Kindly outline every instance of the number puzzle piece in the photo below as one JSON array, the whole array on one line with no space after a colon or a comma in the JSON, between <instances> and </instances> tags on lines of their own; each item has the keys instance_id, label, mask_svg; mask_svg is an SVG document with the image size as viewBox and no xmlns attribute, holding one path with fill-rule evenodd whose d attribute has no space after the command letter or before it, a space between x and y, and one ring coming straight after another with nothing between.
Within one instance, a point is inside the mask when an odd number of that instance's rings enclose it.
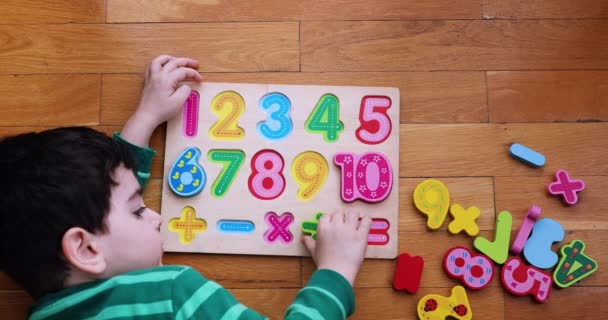
<instances>
[{"instance_id":1,"label":"number puzzle piece","mask_svg":"<svg viewBox=\"0 0 608 320\"><path fill-rule=\"evenodd\" d=\"M528 239L534 225L540 216L541 212L541 208L532 204L527 213L515 239L512 245L510 250L512 253L517 255L520 254L523 249L525 244Z\"/></svg>"},{"instance_id":2,"label":"number puzzle piece","mask_svg":"<svg viewBox=\"0 0 608 320\"><path fill-rule=\"evenodd\" d=\"M444 320L451 316L452 319L463 320L472 320L472 311L465 289L461 286L455 286L452 290L451 297L446 297L435 294L429 294L420 299L417 306L417 313L420 320Z\"/></svg>"},{"instance_id":3,"label":"number puzzle piece","mask_svg":"<svg viewBox=\"0 0 608 320\"><path fill-rule=\"evenodd\" d=\"M563 241L564 235L564 230L560 223L552 219L545 218L536 222L533 227L531 236L526 243L523 250L524 256L528 262L538 268L545 269L553 267L558 261L558 255L550 249L553 243Z\"/></svg>"},{"instance_id":4,"label":"number puzzle piece","mask_svg":"<svg viewBox=\"0 0 608 320\"><path fill-rule=\"evenodd\" d=\"M285 179L282 173L284 165L283 157L277 151L265 149L258 152L254 155L251 161L251 166L252 172L248 181L248 186L252 195L261 200L271 200L280 196L283 192L285 188Z\"/></svg>"},{"instance_id":5,"label":"number puzzle piece","mask_svg":"<svg viewBox=\"0 0 608 320\"><path fill-rule=\"evenodd\" d=\"M264 240L270 244L274 243L278 240L284 244L288 244L293 241L293 235L289 230L289 226L294 222L294 218L292 214L288 212L284 213L280 216L273 212L268 212L265 216L265 220L270 228L264 233Z\"/></svg>"},{"instance_id":6,"label":"number puzzle piece","mask_svg":"<svg viewBox=\"0 0 608 320\"><path fill-rule=\"evenodd\" d=\"M534 167L541 167L545 165L545 156L527 147L520 144L511 144L509 151L512 157Z\"/></svg>"},{"instance_id":7,"label":"number puzzle piece","mask_svg":"<svg viewBox=\"0 0 608 320\"><path fill-rule=\"evenodd\" d=\"M507 260L509 246L512 224L512 215L507 211L501 211L498 216L496 225L495 238L494 243L479 235L474 241L474 247L497 263L502 264Z\"/></svg>"},{"instance_id":8,"label":"number puzzle piece","mask_svg":"<svg viewBox=\"0 0 608 320\"><path fill-rule=\"evenodd\" d=\"M181 213L180 218L174 218L169 221L168 225L169 231L179 233L180 241L184 244L190 244L194 239L195 233L199 233L204 232L207 228L207 224L205 220L196 218L196 213L193 207L187 206L182 209Z\"/></svg>"},{"instance_id":9,"label":"number puzzle piece","mask_svg":"<svg viewBox=\"0 0 608 320\"><path fill-rule=\"evenodd\" d=\"M299 153L293 161L291 171L293 177L299 187L297 194L297 197L302 201L308 201L312 199L326 182L329 172L329 168L326 160L321 154L311 151Z\"/></svg>"},{"instance_id":10,"label":"number puzzle piece","mask_svg":"<svg viewBox=\"0 0 608 320\"><path fill-rule=\"evenodd\" d=\"M368 245L386 245L389 241L388 229L390 228L390 224L387 219L379 218L372 218L372 222L368 236ZM325 213L321 212L317 212L313 220L309 220L303 221L301 225L301 229L304 234L308 234L314 239L316 239L317 230L320 217ZM358 219L361 221L361 218Z\"/></svg>"},{"instance_id":11,"label":"number puzzle piece","mask_svg":"<svg viewBox=\"0 0 608 320\"><path fill-rule=\"evenodd\" d=\"M393 283L394 289L407 291L411 293L416 293L419 288L422 273L424 265L424 259L420 256L411 256L407 253L403 253L398 256Z\"/></svg>"},{"instance_id":12,"label":"number puzzle piece","mask_svg":"<svg viewBox=\"0 0 608 320\"><path fill-rule=\"evenodd\" d=\"M347 202L351 202L358 199L371 203L377 203L382 201L387 198L391 191L393 178L391 165L387 156L381 153L375 152L367 152L361 155L357 155L353 153L337 153L334 157L334 163L341 167L341 196L343 201Z\"/></svg>"},{"instance_id":13,"label":"number puzzle piece","mask_svg":"<svg viewBox=\"0 0 608 320\"><path fill-rule=\"evenodd\" d=\"M253 222L245 220L219 220L217 223L217 228L219 232L231 234L250 234L255 230L255 226Z\"/></svg>"},{"instance_id":14,"label":"number puzzle piece","mask_svg":"<svg viewBox=\"0 0 608 320\"><path fill-rule=\"evenodd\" d=\"M501 275L501 280L504 287L510 292L515 295L521 296L529 294L533 295L537 302L543 302L548 301L553 281L550 274L543 271L532 266L526 266L519 257L510 257L503 267Z\"/></svg>"},{"instance_id":15,"label":"number puzzle piece","mask_svg":"<svg viewBox=\"0 0 608 320\"><path fill-rule=\"evenodd\" d=\"M192 90L189 97L184 104L182 114L182 119L183 135L186 137L195 137L197 133L198 124L198 120L199 104L200 98L199 94L196 90Z\"/></svg>"},{"instance_id":16,"label":"number puzzle piece","mask_svg":"<svg viewBox=\"0 0 608 320\"><path fill-rule=\"evenodd\" d=\"M231 186L245 159L245 154L240 150L219 150L215 149L208 152L208 158L210 162L222 164L223 167L211 188L211 194L218 199L224 196Z\"/></svg>"},{"instance_id":17,"label":"number puzzle piece","mask_svg":"<svg viewBox=\"0 0 608 320\"><path fill-rule=\"evenodd\" d=\"M263 137L271 141L281 140L286 137L291 133L293 128L292 121L289 115L291 108L291 103L288 97L281 93L277 92L273 92L267 94L260 99L259 107L268 114L268 120L261 122L257 125L257 132Z\"/></svg>"},{"instance_id":18,"label":"number puzzle piece","mask_svg":"<svg viewBox=\"0 0 608 320\"><path fill-rule=\"evenodd\" d=\"M448 229L450 233L455 234L459 233L464 230L469 236L476 236L479 232L479 227L475 221L480 215L480 210L475 206L470 207L466 210L458 204L453 204L450 209L450 212L454 220L449 224Z\"/></svg>"},{"instance_id":19,"label":"number puzzle piece","mask_svg":"<svg viewBox=\"0 0 608 320\"><path fill-rule=\"evenodd\" d=\"M362 98L361 103L359 116L360 126L356 131L356 138L363 143L370 144L378 144L384 142L389 137L392 130L392 125L391 120L387 114L388 109L392 106L392 102L390 98L386 96L366 96Z\"/></svg>"},{"instance_id":20,"label":"number puzzle piece","mask_svg":"<svg viewBox=\"0 0 608 320\"><path fill-rule=\"evenodd\" d=\"M204 189L206 182L206 173L202 166L198 163L200 156L200 150L195 147L189 147L179 156L169 171L168 182L171 190L180 197L190 197L199 193Z\"/></svg>"},{"instance_id":21,"label":"number puzzle piece","mask_svg":"<svg viewBox=\"0 0 608 320\"><path fill-rule=\"evenodd\" d=\"M324 94L320 98L315 107L306 121L305 128L309 133L322 133L325 141L329 143L337 142L339 135L344 131L344 124L340 121L339 112L340 106L338 98L332 94Z\"/></svg>"},{"instance_id":22,"label":"number puzzle piece","mask_svg":"<svg viewBox=\"0 0 608 320\"><path fill-rule=\"evenodd\" d=\"M494 265L485 255L474 255L469 249L462 247L454 247L447 252L444 258L443 263L444 269L449 276L460 281L468 288L474 290L482 289L488 286L492 280L494 275Z\"/></svg>"},{"instance_id":23,"label":"number puzzle piece","mask_svg":"<svg viewBox=\"0 0 608 320\"><path fill-rule=\"evenodd\" d=\"M597 271L598 267L598 263L583 253L585 246L584 242L577 240L573 240L570 244L566 245L561 248L562 257L553 275L555 282L559 287L566 288Z\"/></svg>"},{"instance_id":24,"label":"number puzzle piece","mask_svg":"<svg viewBox=\"0 0 608 320\"><path fill-rule=\"evenodd\" d=\"M238 141L244 138L245 134L245 130L238 125L238 121L244 112L245 108L245 102L242 96L236 92L232 91L225 91L218 94L211 102L211 109L218 117L218 121L210 128L209 135L211 139L218 140Z\"/></svg>"},{"instance_id":25,"label":"number puzzle piece","mask_svg":"<svg viewBox=\"0 0 608 320\"><path fill-rule=\"evenodd\" d=\"M567 171L560 169L555 173L555 177L556 181L552 183L548 186L548 191L553 195L561 195L563 200L569 205L575 205L578 201L578 197L577 193L585 189L585 184L583 180L575 179L571 179Z\"/></svg>"},{"instance_id":26,"label":"number puzzle piece","mask_svg":"<svg viewBox=\"0 0 608 320\"><path fill-rule=\"evenodd\" d=\"M427 222L427 226L431 229L435 230L441 227L446 217L449 207L449 192L446 186L441 181L433 179L427 179L421 183L415 188L413 196L415 206L423 213L428 216Z\"/></svg>"}]
</instances>

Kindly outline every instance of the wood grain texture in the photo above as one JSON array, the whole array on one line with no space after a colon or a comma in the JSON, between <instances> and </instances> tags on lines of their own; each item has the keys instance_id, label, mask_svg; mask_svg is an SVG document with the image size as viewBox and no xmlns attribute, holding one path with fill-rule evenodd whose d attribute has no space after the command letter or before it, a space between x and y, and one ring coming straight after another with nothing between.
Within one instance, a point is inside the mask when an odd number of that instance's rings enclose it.
<instances>
[{"instance_id":1,"label":"wood grain texture","mask_svg":"<svg viewBox=\"0 0 608 320\"><path fill-rule=\"evenodd\" d=\"M422 70L486 70L603 69L608 68L608 20L547 20L445 21L433 20L409 22L401 21L327 22L303 22L301 26L301 59L302 71L399 71Z\"/></svg>"},{"instance_id":2,"label":"wood grain texture","mask_svg":"<svg viewBox=\"0 0 608 320\"><path fill-rule=\"evenodd\" d=\"M400 150L400 177L488 176L531 176L552 175L560 168L566 168L573 176L608 175L608 162L604 160L608 155L608 123L565 123L563 124L461 124L439 125L421 125L415 124L401 125ZM547 164L539 169L529 167L511 157L507 151L511 143L520 143L546 155Z\"/></svg>"},{"instance_id":3,"label":"wood grain texture","mask_svg":"<svg viewBox=\"0 0 608 320\"><path fill-rule=\"evenodd\" d=\"M392 20L415 19L479 19L481 11L479 0L432 0L423 2L412 0L396 1L384 0L371 2L363 0L338 0L334 1L308 0L303 1L293 0L278 1L268 0L249 1L245 0L212 1L208 0L108 0L108 13L107 22L111 23L120 22L189 22L254 21L299 21L322 20Z\"/></svg>"},{"instance_id":4,"label":"wood grain texture","mask_svg":"<svg viewBox=\"0 0 608 320\"><path fill-rule=\"evenodd\" d=\"M137 24L113 25L0 25L0 43L4 43L0 50L0 74L13 73L108 73L143 72L147 64L159 54L168 54L178 56L187 56L198 60L204 71L218 72L277 71L299 71L298 40L298 23L210 23L208 24Z\"/></svg>"},{"instance_id":5,"label":"wood grain texture","mask_svg":"<svg viewBox=\"0 0 608 320\"><path fill-rule=\"evenodd\" d=\"M100 99L100 91L101 75L78 75L72 74L70 75L27 75L16 76L0 75L0 95L2 99L2 106L0 110L0 126L53 126L76 125L99 125Z\"/></svg>"},{"instance_id":6,"label":"wood grain texture","mask_svg":"<svg viewBox=\"0 0 608 320\"><path fill-rule=\"evenodd\" d=\"M586 185L586 189L579 193L579 203L573 206L566 206L561 197L550 195L547 191L548 185L554 181L553 175L538 177L495 177L495 184L496 206L498 210L508 209L513 215L513 229L518 229L529 207L533 204L542 208L541 216L551 217L559 221L566 230L608 230L608 217L606 213L608 209L605 192L608 188L608 180L601 176L573 176L573 178L582 179Z\"/></svg>"},{"instance_id":7,"label":"wood grain texture","mask_svg":"<svg viewBox=\"0 0 608 320\"><path fill-rule=\"evenodd\" d=\"M399 88L401 105L400 123L456 123L487 122L487 109L485 77L484 72L347 72L325 73L276 73L203 73L205 81L212 82L271 83L312 85L369 86L389 86ZM131 74L103 74L101 124L108 125L123 125L137 107L143 83L143 76Z\"/></svg>"},{"instance_id":8,"label":"wood grain texture","mask_svg":"<svg viewBox=\"0 0 608 320\"><path fill-rule=\"evenodd\" d=\"M102 23L105 19L105 0L99 0L75 1L69 0L3 0L0 4L0 24L21 24L44 23Z\"/></svg>"},{"instance_id":9,"label":"wood grain texture","mask_svg":"<svg viewBox=\"0 0 608 320\"><path fill-rule=\"evenodd\" d=\"M605 301L608 294L608 288L604 287L598 287L594 288L570 288L553 292L547 303L539 304L534 302L528 297L517 297L506 293L504 299L505 319L510 320L530 318L532 316L548 319L605 319L608 312L608 307Z\"/></svg>"},{"instance_id":10,"label":"wood grain texture","mask_svg":"<svg viewBox=\"0 0 608 320\"><path fill-rule=\"evenodd\" d=\"M504 71L502 72L487 72L490 122L545 122L608 121L608 116L608 87L608 71L553 71L521 72Z\"/></svg>"},{"instance_id":11,"label":"wood grain texture","mask_svg":"<svg viewBox=\"0 0 608 320\"><path fill-rule=\"evenodd\" d=\"M502 18L511 19L531 19L554 18L608 18L608 2L601 0L554 0L550 1L538 0L518 1L520 0L483 0L483 14L486 19Z\"/></svg>"}]
</instances>

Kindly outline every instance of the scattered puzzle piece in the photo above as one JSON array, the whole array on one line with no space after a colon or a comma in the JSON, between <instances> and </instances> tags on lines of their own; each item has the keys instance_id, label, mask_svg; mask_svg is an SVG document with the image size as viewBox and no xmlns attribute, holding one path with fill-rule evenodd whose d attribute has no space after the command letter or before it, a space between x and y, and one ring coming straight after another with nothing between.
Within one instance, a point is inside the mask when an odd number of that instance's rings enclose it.
<instances>
[{"instance_id":1,"label":"scattered puzzle piece","mask_svg":"<svg viewBox=\"0 0 608 320\"><path fill-rule=\"evenodd\" d=\"M529 294L533 295L537 302L544 302L549 299L552 283L553 282L550 274L534 267L525 265L519 257L511 257L505 264L502 269L501 278L504 287L508 291L515 295L521 296Z\"/></svg>"},{"instance_id":2,"label":"scattered puzzle piece","mask_svg":"<svg viewBox=\"0 0 608 320\"><path fill-rule=\"evenodd\" d=\"M558 255L551 250L552 243L564 240L564 230L560 223L552 219L545 218L536 222L533 227L531 236L526 243L523 250L524 256L529 263L541 269L545 269L553 267L558 261Z\"/></svg>"},{"instance_id":3,"label":"scattered puzzle piece","mask_svg":"<svg viewBox=\"0 0 608 320\"><path fill-rule=\"evenodd\" d=\"M447 252L444 258L443 263L444 269L449 276L462 282L468 288L474 290L482 289L488 286L492 281L494 273L494 265L485 255L474 255L469 249L462 247L454 247Z\"/></svg>"},{"instance_id":4,"label":"scattered puzzle piece","mask_svg":"<svg viewBox=\"0 0 608 320\"><path fill-rule=\"evenodd\" d=\"M578 201L578 197L577 193L585 189L585 184L583 180L575 179L571 179L567 171L560 169L555 174L556 182L551 183L548 187L548 191L553 195L561 195L563 199L567 204L572 205L576 204Z\"/></svg>"},{"instance_id":5,"label":"scattered puzzle piece","mask_svg":"<svg viewBox=\"0 0 608 320\"><path fill-rule=\"evenodd\" d=\"M203 190L206 183L206 173L202 166L198 163L200 156L200 150L195 147L189 147L178 157L169 172L168 183L172 191L179 196L184 197L190 197L199 193Z\"/></svg>"},{"instance_id":6,"label":"scattered puzzle piece","mask_svg":"<svg viewBox=\"0 0 608 320\"><path fill-rule=\"evenodd\" d=\"M450 201L448 188L440 181L433 179L428 179L417 185L413 195L415 206L423 213L428 216L427 225L430 229L435 230L441 227L446 217Z\"/></svg>"},{"instance_id":7,"label":"scattered puzzle piece","mask_svg":"<svg viewBox=\"0 0 608 320\"><path fill-rule=\"evenodd\" d=\"M494 261L500 264L504 263L507 259L512 225L512 215L507 211L501 211L497 218L497 220L494 243L479 235L474 241L474 247L478 250L486 255Z\"/></svg>"},{"instance_id":8,"label":"scattered puzzle piece","mask_svg":"<svg viewBox=\"0 0 608 320\"><path fill-rule=\"evenodd\" d=\"M449 224L448 229L450 233L455 234L459 233L464 230L469 236L476 236L479 232L479 227L475 221L480 215L480 210L475 206L470 207L466 210L458 204L453 204L450 209L450 212L454 220Z\"/></svg>"},{"instance_id":9,"label":"scattered puzzle piece","mask_svg":"<svg viewBox=\"0 0 608 320\"><path fill-rule=\"evenodd\" d=\"M585 244L580 240L573 240L570 244L566 245L561 248L562 257L553 275L555 282L559 287L566 288L597 271L598 267L598 263L582 252L585 250Z\"/></svg>"},{"instance_id":10,"label":"scattered puzzle piece","mask_svg":"<svg viewBox=\"0 0 608 320\"><path fill-rule=\"evenodd\" d=\"M460 320L472 320L472 312L465 289L461 286L455 286L452 290L451 297L446 297L435 294L429 294L420 299L417 306L417 313L420 320L444 320L449 317Z\"/></svg>"},{"instance_id":11,"label":"scattered puzzle piece","mask_svg":"<svg viewBox=\"0 0 608 320\"><path fill-rule=\"evenodd\" d=\"M517 255L520 254L523 249L525 244L529 237L533 227L537 220L541 214L541 208L532 204L527 213L516 237L512 245L510 250L512 253Z\"/></svg>"},{"instance_id":12,"label":"scattered puzzle piece","mask_svg":"<svg viewBox=\"0 0 608 320\"><path fill-rule=\"evenodd\" d=\"M541 167L545 165L545 156L527 147L520 144L512 144L509 150L512 157L534 167Z\"/></svg>"},{"instance_id":13,"label":"scattered puzzle piece","mask_svg":"<svg viewBox=\"0 0 608 320\"><path fill-rule=\"evenodd\" d=\"M417 292L419 288L422 273L424 265L424 259L420 256L411 256L407 253L403 253L398 256L393 283L394 290L404 290L413 293Z\"/></svg>"},{"instance_id":14,"label":"scattered puzzle piece","mask_svg":"<svg viewBox=\"0 0 608 320\"><path fill-rule=\"evenodd\" d=\"M204 232L207 228L207 224L205 220L196 218L196 213L193 207L187 206L182 209L180 218L174 218L169 221L168 226L170 231L179 233L180 241L184 244L190 244L194 239L195 233L199 233Z\"/></svg>"}]
</instances>

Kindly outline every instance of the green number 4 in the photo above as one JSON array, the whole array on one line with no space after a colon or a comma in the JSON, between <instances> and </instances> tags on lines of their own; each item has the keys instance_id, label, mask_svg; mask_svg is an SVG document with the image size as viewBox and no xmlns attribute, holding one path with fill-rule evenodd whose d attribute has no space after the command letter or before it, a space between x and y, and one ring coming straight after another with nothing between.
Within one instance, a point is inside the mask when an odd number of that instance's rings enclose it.
<instances>
[{"instance_id":1,"label":"green number 4","mask_svg":"<svg viewBox=\"0 0 608 320\"><path fill-rule=\"evenodd\" d=\"M329 143L336 142L340 133L344 130L344 125L339 119L339 100L334 94L324 94L319 100L305 123L305 128L308 132L315 133L322 133L325 141Z\"/></svg>"}]
</instances>

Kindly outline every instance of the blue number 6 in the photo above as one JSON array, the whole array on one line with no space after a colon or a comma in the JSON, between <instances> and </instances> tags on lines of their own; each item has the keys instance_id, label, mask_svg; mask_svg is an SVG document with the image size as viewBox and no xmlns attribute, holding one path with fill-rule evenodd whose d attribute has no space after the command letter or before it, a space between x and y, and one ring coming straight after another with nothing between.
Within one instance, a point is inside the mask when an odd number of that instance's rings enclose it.
<instances>
[{"instance_id":1,"label":"blue number 6","mask_svg":"<svg viewBox=\"0 0 608 320\"><path fill-rule=\"evenodd\" d=\"M266 121L258 123L257 130L259 134L269 140L279 140L288 136L292 131L293 127L292 122L289 116L289 113L291 109L291 103L288 97L281 93L277 92L273 92L267 94L260 99L259 107L269 115Z\"/></svg>"}]
</instances>

